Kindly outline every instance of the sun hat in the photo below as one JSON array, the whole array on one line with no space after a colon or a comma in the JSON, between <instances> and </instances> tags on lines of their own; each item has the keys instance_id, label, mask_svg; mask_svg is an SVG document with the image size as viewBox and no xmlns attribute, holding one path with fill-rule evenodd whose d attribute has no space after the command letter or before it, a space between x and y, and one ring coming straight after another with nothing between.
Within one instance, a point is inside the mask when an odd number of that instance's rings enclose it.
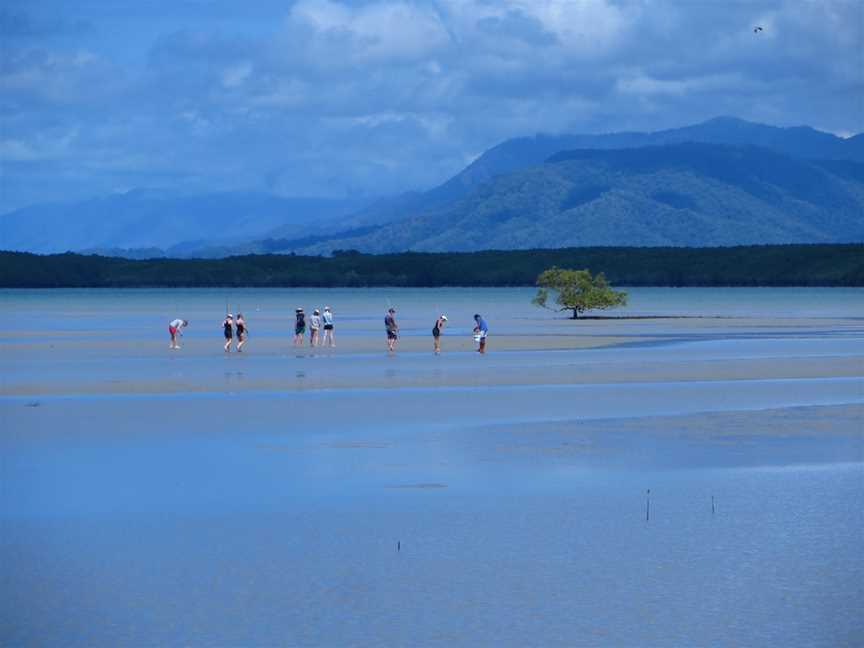
<instances>
[{"instance_id":1,"label":"sun hat","mask_svg":"<svg viewBox=\"0 0 864 648\"><path fill-rule=\"evenodd\" d=\"M317 315L318 314L320 314L319 310L315 308L313 313Z\"/></svg>"},{"instance_id":2,"label":"sun hat","mask_svg":"<svg viewBox=\"0 0 864 648\"><path fill-rule=\"evenodd\" d=\"M442 320L447 321L448 319L446 315L442 314L441 317Z\"/></svg>"}]
</instances>

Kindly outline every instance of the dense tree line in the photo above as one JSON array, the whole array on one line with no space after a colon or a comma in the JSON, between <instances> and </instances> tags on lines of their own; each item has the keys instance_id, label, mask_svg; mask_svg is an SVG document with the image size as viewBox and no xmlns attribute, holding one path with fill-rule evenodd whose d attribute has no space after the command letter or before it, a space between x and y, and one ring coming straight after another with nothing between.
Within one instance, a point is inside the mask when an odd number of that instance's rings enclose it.
<instances>
[{"instance_id":1,"label":"dense tree line","mask_svg":"<svg viewBox=\"0 0 864 648\"><path fill-rule=\"evenodd\" d=\"M627 286L864 286L864 244L818 245L727 246L722 248L634 248L612 247L495 251L467 253L409 253L370 255L347 251L337 252L331 257L280 255L247 255L215 260L195 259L163 259L141 260L69 254L43 256L25 253L0 252L0 287L173 287L248 286L270 287L401 286L431 287L448 286L533 286L539 273L550 267L587 268L594 272L603 272L612 284Z\"/></svg>"}]
</instances>

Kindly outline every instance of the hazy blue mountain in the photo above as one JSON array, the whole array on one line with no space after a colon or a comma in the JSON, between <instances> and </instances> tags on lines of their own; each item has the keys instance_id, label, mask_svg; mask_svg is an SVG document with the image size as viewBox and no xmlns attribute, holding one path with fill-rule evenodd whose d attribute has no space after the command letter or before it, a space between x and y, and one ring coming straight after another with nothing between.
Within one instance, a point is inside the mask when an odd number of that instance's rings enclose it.
<instances>
[{"instance_id":1,"label":"hazy blue mountain","mask_svg":"<svg viewBox=\"0 0 864 648\"><path fill-rule=\"evenodd\" d=\"M546 248L568 246L700 246L779 243L864 242L864 165L844 160L813 161L799 159L762 148L744 148L690 143L629 149L587 149L556 153L544 164L493 178L455 202L363 233L292 247L297 251L319 253L335 249L355 249L368 252L412 250L425 251Z\"/></svg>"},{"instance_id":2,"label":"hazy blue mountain","mask_svg":"<svg viewBox=\"0 0 864 648\"><path fill-rule=\"evenodd\" d=\"M488 150L464 170L439 187L427 193L459 198L472 188L496 176L539 164L559 151L581 149L621 149L694 142L742 147L755 146L804 159L840 159L864 162L864 134L846 139L805 126L784 128L754 123L731 117L719 117L696 125L650 133L628 132L594 135L539 135L510 139Z\"/></svg>"},{"instance_id":3,"label":"hazy blue mountain","mask_svg":"<svg viewBox=\"0 0 864 648\"><path fill-rule=\"evenodd\" d=\"M222 242L229 244L263 237L277 227L303 234L304 228L332 222L369 204L369 200L335 200L312 198L286 198L265 194L242 192L231 192L187 196L159 190L135 190L128 192L71 204L43 204L20 209L0 216L0 249L42 252L128 250L131 257L179 246L179 252Z\"/></svg>"},{"instance_id":4,"label":"hazy blue mountain","mask_svg":"<svg viewBox=\"0 0 864 648\"><path fill-rule=\"evenodd\" d=\"M845 139L807 127L781 128L725 117L690 126L651 133L628 132L597 135L543 135L510 139L490 149L450 180L428 191L408 193L375 201L365 200L292 199L252 193L226 193L186 197L162 191L140 190L68 205L37 205L0 216L0 249L51 252L70 250L120 254L138 258L150 256L213 257L251 253L299 250L320 251L349 246L346 240L366 249L400 250L400 245L422 249L476 249L461 235L418 236L417 223L434 222L477 208L477 196L502 185L496 181L523 172L547 174L550 170L530 171L562 151L613 151L612 157L582 155L582 163L610 176L600 184L592 180L579 190L582 176L569 179L573 193L569 200L591 204L593 210L638 209L634 191L628 184L636 176L665 182L669 173L626 168L642 159L638 154L628 157L625 151L690 143L763 150L761 155L776 154L767 164L777 164L806 185L808 172L815 167L832 178L824 190L847 192L860 184L864 149L864 134ZM751 179L711 176L704 164L735 165L728 150L717 159L709 148L696 148L687 160L690 175L703 181L720 182L730 192L729 203L741 206L750 199L746 213L784 214L791 219L788 226L756 227L743 242L784 239L804 235L798 228L813 203L798 200L795 187L775 177L769 182L763 174ZM695 187L691 190L670 191L660 188L645 195L647 212L654 213L658 205L710 216L720 213L720 196L711 203L707 187ZM635 222L629 239L634 244L652 244L656 240L688 240L697 246L735 239L731 232L708 229L662 234L649 231L644 241L637 240ZM498 234L496 246L512 247L521 241L515 216L507 226L492 223ZM610 240L602 230L583 234L579 240ZM857 236L854 229L814 240L848 240L844 236ZM748 194L743 187L763 186L763 195ZM610 213L603 217L611 223L623 213ZM681 228L695 227L693 219L679 222ZM775 181L785 188L771 195ZM543 237L535 232L531 240L542 241ZM813 209L830 210L824 204ZM742 214L741 227L748 227ZM745 198L733 192L744 190Z\"/></svg>"},{"instance_id":5,"label":"hazy blue mountain","mask_svg":"<svg viewBox=\"0 0 864 648\"><path fill-rule=\"evenodd\" d=\"M559 151L582 149L624 149L692 142L742 147L759 147L802 159L831 159L864 162L864 134L845 139L806 126L784 128L755 123L731 117L718 117L705 122L685 127L654 132L625 132L595 135L540 135L510 139L489 149L463 170L441 185L425 192L409 194L371 205L353 218L346 219L340 224L345 230L411 218L441 207L465 196L475 188L498 176L538 165ZM284 231L272 238L286 238Z\"/></svg>"}]
</instances>

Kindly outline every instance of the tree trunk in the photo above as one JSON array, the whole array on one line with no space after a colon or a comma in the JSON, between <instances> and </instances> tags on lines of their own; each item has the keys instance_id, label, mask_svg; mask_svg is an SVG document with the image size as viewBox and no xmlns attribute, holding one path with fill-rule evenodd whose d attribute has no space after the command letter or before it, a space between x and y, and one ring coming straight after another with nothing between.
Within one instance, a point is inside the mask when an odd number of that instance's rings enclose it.
<instances>
[{"instance_id":1,"label":"tree trunk","mask_svg":"<svg viewBox=\"0 0 864 648\"><path fill-rule=\"evenodd\" d=\"M574 308L573 311L573 315L571 319L578 319L578 309Z\"/></svg>"}]
</instances>

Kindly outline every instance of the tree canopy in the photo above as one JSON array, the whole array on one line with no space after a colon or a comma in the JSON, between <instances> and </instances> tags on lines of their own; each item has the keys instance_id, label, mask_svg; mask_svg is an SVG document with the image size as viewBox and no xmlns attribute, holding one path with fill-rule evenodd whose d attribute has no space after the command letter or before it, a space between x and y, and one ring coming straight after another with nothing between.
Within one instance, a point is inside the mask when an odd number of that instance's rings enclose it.
<instances>
[{"instance_id":1,"label":"tree canopy","mask_svg":"<svg viewBox=\"0 0 864 648\"><path fill-rule=\"evenodd\" d=\"M604 309L625 305L627 300L627 292L613 290L602 271L593 277L589 269L575 270L553 267L541 273L537 278L538 292L532 301L535 305L560 311L573 310L573 319L578 318L579 314L587 310ZM550 290L555 293L554 302L559 308L548 306Z\"/></svg>"},{"instance_id":2,"label":"tree canopy","mask_svg":"<svg viewBox=\"0 0 864 648\"><path fill-rule=\"evenodd\" d=\"M388 255L373 255L344 251L331 257L280 255L248 255L217 259L185 259L165 258L134 260L123 258L69 254L43 256L26 253L0 251L0 288L99 287L205 287L228 286L268 287L477 286L535 286L538 274L549 267L600 269L613 285L622 286L864 286L864 244L811 244L807 245L749 246L722 248L582 248L443 253L408 252Z\"/></svg>"}]
</instances>

